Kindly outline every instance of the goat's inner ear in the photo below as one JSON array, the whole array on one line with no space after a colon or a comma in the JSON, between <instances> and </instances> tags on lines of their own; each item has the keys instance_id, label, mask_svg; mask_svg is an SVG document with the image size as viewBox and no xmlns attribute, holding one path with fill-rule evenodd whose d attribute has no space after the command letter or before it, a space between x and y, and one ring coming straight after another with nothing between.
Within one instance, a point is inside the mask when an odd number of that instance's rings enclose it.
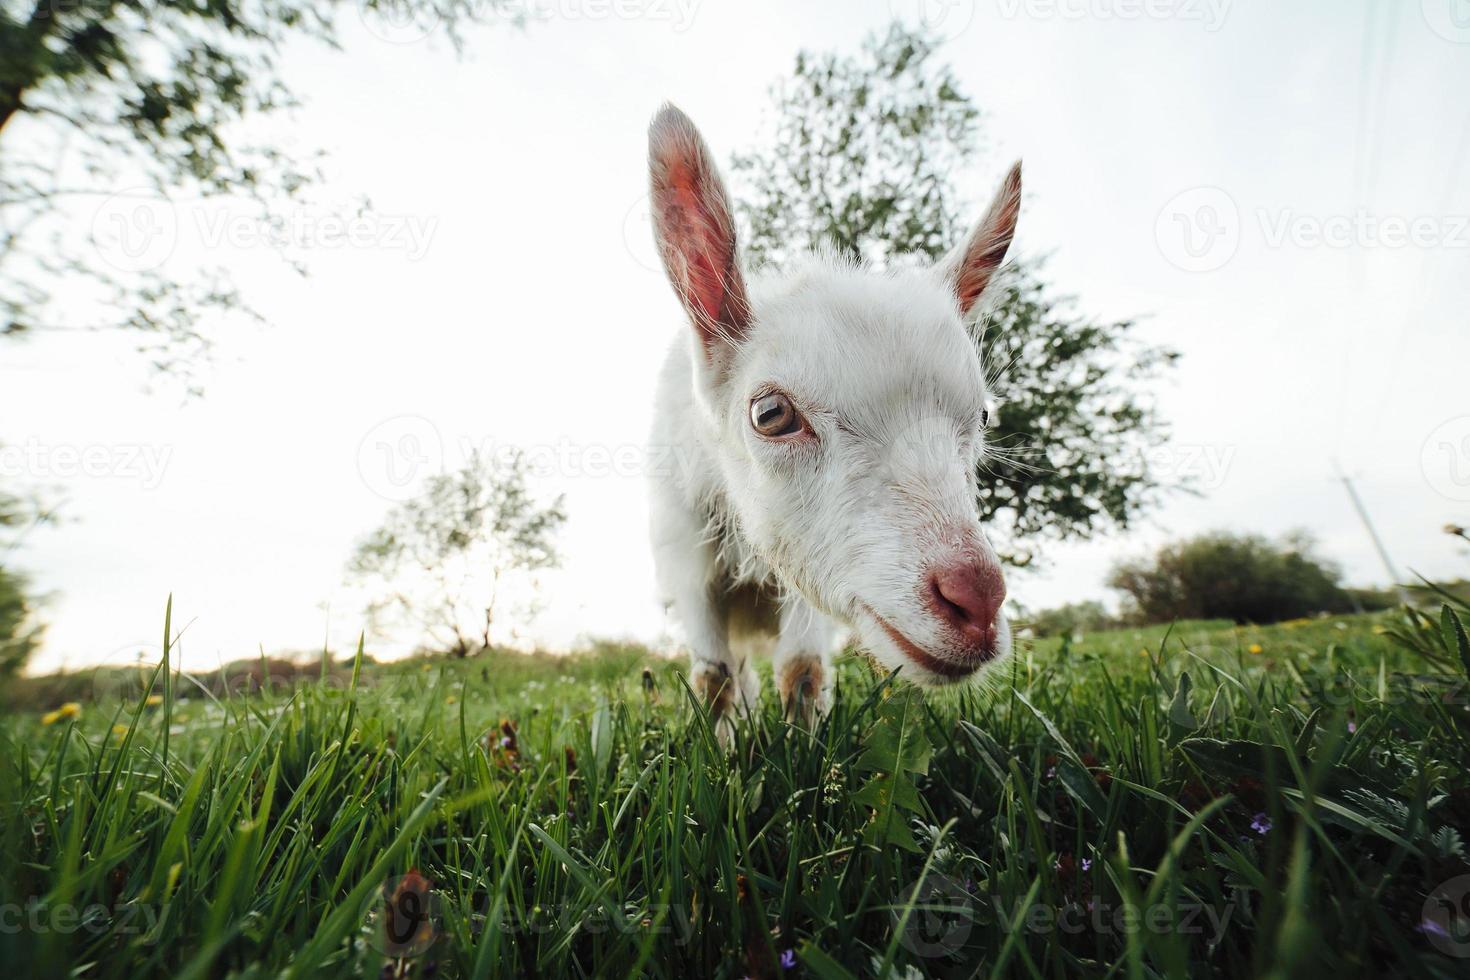
<instances>
[{"instance_id":1,"label":"goat's inner ear","mask_svg":"<svg viewBox=\"0 0 1470 980\"><path fill-rule=\"evenodd\" d=\"M654 119L649 132L650 196L655 241L669 279L695 329L705 353L712 363L722 366L750 324L750 314L744 281L739 269L735 227L724 185L709 149L691 121L677 107L665 106Z\"/></svg>"},{"instance_id":2,"label":"goat's inner ear","mask_svg":"<svg viewBox=\"0 0 1470 980\"><path fill-rule=\"evenodd\" d=\"M962 314L969 314L993 280L1009 249L1018 219L1021 194L1021 165L1018 161L1007 174L989 209L966 241L942 260L941 267L946 280L954 292Z\"/></svg>"}]
</instances>

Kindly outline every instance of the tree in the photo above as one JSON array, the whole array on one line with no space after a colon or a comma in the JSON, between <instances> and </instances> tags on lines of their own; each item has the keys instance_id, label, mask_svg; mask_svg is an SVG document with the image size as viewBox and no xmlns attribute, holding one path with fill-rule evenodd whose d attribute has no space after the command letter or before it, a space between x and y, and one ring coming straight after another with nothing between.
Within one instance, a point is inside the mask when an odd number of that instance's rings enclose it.
<instances>
[{"instance_id":1,"label":"tree","mask_svg":"<svg viewBox=\"0 0 1470 980\"><path fill-rule=\"evenodd\" d=\"M0 682L19 672L39 645L42 628L33 622L33 609L27 594L27 584L22 576L0 566Z\"/></svg>"},{"instance_id":2,"label":"tree","mask_svg":"<svg viewBox=\"0 0 1470 980\"><path fill-rule=\"evenodd\" d=\"M297 104L277 70L276 57L283 45L299 36L334 45L339 17L360 14L371 25L412 23L425 33L438 25L457 45L459 24L504 12L514 0L245 0L229 3L193 3L180 0L0 0L0 336L119 329L133 332L158 369L184 375L211 347L205 320L225 316L256 317L223 269L203 269L181 278L162 267L109 266L92 248L98 236L130 228L78 230L77 206L95 209L121 193L125 201L227 198L249 209L263 228L280 230L284 207L296 200L318 175L280 147L246 143L238 124ZM126 224L157 222L157 211L125 211L116 216ZM157 228L131 228L144 237Z\"/></svg>"},{"instance_id":3,"label":"tree","mask_svg":"<svg viewBox=\"0 0 1470 980\"><path fill-rule=\"evenodd\" d=\"M376 627L396 620L423 629L434 643L462 656L488 648L498 600L508 578L556 566L559 562L553 539L565 520L561 497L546 505L538 502L527 487L527 462L519 452L499 460L490 459L473 452L459 471L432 476L422 494L393 508L382 526L360 543L349 565L349 576L377 592L368 609Z\"/></svg>"},{"instance_id":4,"label":"tree","mask_svg":"<svg viewBox=\"0 0 1470 980\"><path fill-rule=\"evenodd\" d=\"M1151 559L1120 562L1109 575L1108 585L1126 594L1130 617L1149 624L1183 619L1227 618L1239 623L1271 623L1318 613L1339 613L1353 610L1353 599L1340 585L1340 570L1315 556L1313 540L1304 533L1290 535L1277 545L1260 536L1214 532L1163 547Z\"/></svg>"},{"instance_id":5,"label":"tree","mask_svg":"<svg viewBox=\"0 0 1470 980\"><path fill-rule=\"evenodd\" d=\"M16 529L29 529L49 520L51 515L36 503L28 502L0 491L0 680L19 673L40 644L43 627L36 622L34 603L29 596L29 583L24 575L6 566L7 557L20 544Z\"/></svg>"},{"instance_id":6,"label":"tree","mask_svg":"<svg viewBox=\"0 0 1470 980\"><path fill-rule=\"evenodd\" d=\"M1120 624L1099 601L1086 600L1039 611L1022 619L1038 637L1061 636L1072 636L1078 633L1094 632L1116 628Z\"/></svg>"},{"instance_id":7,"label":"tree","mask_svg":"<svg viewBox=\"0 0 1470 980\"><path fill-rule=\"evenodd\" d=\"M798 254L823 246L879 267L902 261L936 261L966 230L951 175L962 171L979 155L981 113L948 68L935 62L936 43L895 23L884 37L869 38L858 57L800 54L793 75L774 87L775 129L767 146L734 159L747 255L753 265L780 267ZM1165 428L1137 387L1175 359L1175 353L1136 341L1129 321L1098 321L1076 314L1071 299L1055 295L1041 277L1039 261L1015 262L988 305L983 345L1000 411L994 413L988 438L994 451L980 473L980 514L997 531L997 545L1015 565L1034 561L1041 539L1086 538L1111 527L1125 527L1156 500L1161 485L1148 465L1147 450L1162 440Z\"/></svg>"}]
</instances>

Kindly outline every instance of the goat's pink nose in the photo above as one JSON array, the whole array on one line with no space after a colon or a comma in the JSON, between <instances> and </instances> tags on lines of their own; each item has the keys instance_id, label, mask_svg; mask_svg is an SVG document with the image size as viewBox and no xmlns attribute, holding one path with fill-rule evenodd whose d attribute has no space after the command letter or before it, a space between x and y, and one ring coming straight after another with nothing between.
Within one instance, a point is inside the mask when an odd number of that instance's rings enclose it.
<instances>
[{"instance_id":1,"label":"goat's pink nose","mask_svg":"<svg viewBox=\"0 0 1470 980\"><path fill-rule=\"evenodd\" d=\"M977 563L954 564L939 568L930 575L931 598L940 618L963 636L968 643L989 645L995 641L995 622L1006 595L1003 577L997 564L982 561Z\"/></svg>"}]
</instances>

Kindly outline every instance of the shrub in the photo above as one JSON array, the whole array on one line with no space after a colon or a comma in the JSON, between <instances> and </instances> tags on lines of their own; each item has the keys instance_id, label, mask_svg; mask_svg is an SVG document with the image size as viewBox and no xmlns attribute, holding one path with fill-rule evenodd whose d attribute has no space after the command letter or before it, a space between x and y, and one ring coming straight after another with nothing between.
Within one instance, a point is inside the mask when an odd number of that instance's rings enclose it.
<instances>
[{"instance_id":1,"label":"shrub","mask_svg":"<svg viewBox=\"0 0 1470 980\"><path fill-rule=\"evenodd\" d=\"M19 672L39 644L41 629L33 623L33 608L25 590L26 582L22 577L0 566L0 681Z\"/></svg>"},{"instance_id":2,"label":"shrub","mask_svg":"<svg viewBox=\"0 0 1470 980\"><path fill-rule=\"evenodd\" d=\"M1318 613L1339 613L1353 610L1353 599L1339 584L1340 570L1313 555L1313 541L1302 533L1290 535L1278 544L1259 536L1215 532L1162 547L1152 559L1121 562L1111 572L1107 583L1125 594L1130 615L1143 622L1165 622L1178 619L1228 619L1238 622L1270 623Z\"/></svg>"},{"instance_id":3,"label":"shrub","mask_svg":"<svg viewBox=\"0 0 1470 980\"><path fill-rule=\"evenodd\" d=\"M1060 636L1071 636L1078 633L1089 633L1115 628L1120 625L1118 619L1109 613L1102 603L1089 600L1038 611L1029 618L1028 622L1037 637Z\"/></svg>"}]
</instances>

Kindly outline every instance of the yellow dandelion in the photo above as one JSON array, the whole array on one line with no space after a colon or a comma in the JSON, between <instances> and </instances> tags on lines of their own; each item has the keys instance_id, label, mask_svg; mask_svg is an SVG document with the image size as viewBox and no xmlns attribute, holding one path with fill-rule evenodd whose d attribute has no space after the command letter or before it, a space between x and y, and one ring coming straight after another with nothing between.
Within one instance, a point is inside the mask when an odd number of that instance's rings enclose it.
<instances>
[{"instance_id":1,"label":"yellow dandelion","mask_svg":"<svg viewBox=\"0 0 1470 980\"><path fill-rule=\"evenodd\" d=\"M1252 654L1261 654L1263 651L1263 647L1259 644L1251 644L1248 648L1248 652Z\"/></svg>"},{"instance_id":2,"label":"yellow dandelion","mask_svg":"<svg viewBox=\"0 0 1470 980\"><path fill-rule=\"evenodd\" d=\"M456 703L457 699L455 695L449 695L444 702L448 705L452 705Z\"/></svg>"},{"instance_id":3,"label":"yellow dandelion","mask_svg":"<svg viewBox=\"0 0 1470 980\"><path fill-rule=\"evenodd\" d=\"M154 694L147 697L145 703L149 707L156 707L162 704L164 700L162 694Z\"/></svg>"},{"instance_id":4,"label":"yellow dandelion","mask_svg":"<svg viewBox=\"0 0 1470 980\"><path fill-rule=\"evenodd\" d=\"M128 726L121 724L117 724L113 726L112 731L113 735L119 738L125 737L128 731Z\"/></svg>"},{"instance_id":5,"label":"yellow dandelion","mask_svg":"<svg viewBox=\"0 0 1470 980\"><path fill-rule=\"evenodd\" d=\"M56 709L43 715L41 721L43 725L51 725L65 719L71 719L81 716L81 705L76 702L67 702Z\"/></svg>"}]
</instances>

